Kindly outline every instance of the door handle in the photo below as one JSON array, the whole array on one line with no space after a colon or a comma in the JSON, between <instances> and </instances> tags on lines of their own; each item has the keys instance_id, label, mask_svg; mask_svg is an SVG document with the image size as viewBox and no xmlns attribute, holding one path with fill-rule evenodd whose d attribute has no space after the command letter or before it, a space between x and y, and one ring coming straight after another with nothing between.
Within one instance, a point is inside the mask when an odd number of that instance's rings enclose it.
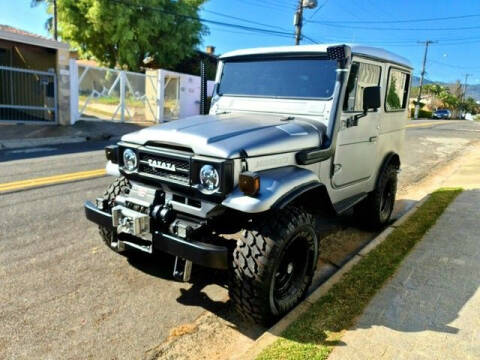
<instances>
[{"instance_id":1,"label":"door handle","mask_svg":"<svg viewBox=\"0 0 480 360\"><path fill-rule=\"evenodd\" d=\"M369 142L376 142L377 140L377 136L373 136L369 138Z\"/></svg>"}]
</instances>

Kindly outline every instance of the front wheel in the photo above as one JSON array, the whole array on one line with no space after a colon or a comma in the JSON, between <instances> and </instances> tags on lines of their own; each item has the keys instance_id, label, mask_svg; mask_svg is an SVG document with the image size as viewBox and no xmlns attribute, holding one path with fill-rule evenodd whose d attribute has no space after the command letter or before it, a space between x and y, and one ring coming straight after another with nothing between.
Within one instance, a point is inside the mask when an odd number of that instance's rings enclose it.
<instances>
[{"instance_id":1,"label":"front wheel","mask_svg":"<svg viewBox=\"0 0 480 360\"><path fill-rule=\"evenodd\" d=\"M244 231L234 250L230 275L229 294L237 310L245 317L258 323L269 324L288 312L303 299L311 283L316 266L318 251L318 241L314 228L313 216L298 208L291 207L280 211L276 211L257 219Z\"/></svg>"}]
</instances>

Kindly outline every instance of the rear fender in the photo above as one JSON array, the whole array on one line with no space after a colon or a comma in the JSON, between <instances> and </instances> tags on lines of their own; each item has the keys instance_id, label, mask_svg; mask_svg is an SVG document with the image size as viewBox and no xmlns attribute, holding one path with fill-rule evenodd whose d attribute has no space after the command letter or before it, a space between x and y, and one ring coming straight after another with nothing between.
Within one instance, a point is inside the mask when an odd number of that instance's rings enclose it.
<instances>
[{"instance_id":1,"label":"rear fender","mask_svg":"<svg viewBox=\"0 0 480 360\"><path fill-rule=\"evenodd\" d=\"M299 196L305 192L317 187L321 186L318 176L310 170L293 166L284 167L257 172L260 177L260 190L256 196L246 196L238 187L222 202L222 206L246 213L259 213L267 211L274 208L282 208Z\"/></svg>"}]
</instances>

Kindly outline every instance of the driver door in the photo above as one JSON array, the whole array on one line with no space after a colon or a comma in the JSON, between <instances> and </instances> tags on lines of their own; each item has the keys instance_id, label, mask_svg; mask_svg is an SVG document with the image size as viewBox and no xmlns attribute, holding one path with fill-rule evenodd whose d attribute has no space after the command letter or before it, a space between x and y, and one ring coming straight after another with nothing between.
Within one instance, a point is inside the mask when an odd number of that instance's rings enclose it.
<instances>
[{"instance_id":1,"label":"driver door","mask_svg":"<svg viewBox=\"0 0 480 360\"><path fill-rule=\"evenodd\" d=\"M346 91L342 117L342 124L337 136L337 144L334 161L334 174L332 180L333 185L337 188L355 184L369 179L373 172L377 159L376 143L379 131L380 117L378 111L369 111L365 117L360 118L356 124L348 124L347 119L352 118L355 114L359 114L363 112L363 90L367 87L380 85L382 67L365 59L361 61L355 61L352 63Z\"/></svg>"}]
</instances>

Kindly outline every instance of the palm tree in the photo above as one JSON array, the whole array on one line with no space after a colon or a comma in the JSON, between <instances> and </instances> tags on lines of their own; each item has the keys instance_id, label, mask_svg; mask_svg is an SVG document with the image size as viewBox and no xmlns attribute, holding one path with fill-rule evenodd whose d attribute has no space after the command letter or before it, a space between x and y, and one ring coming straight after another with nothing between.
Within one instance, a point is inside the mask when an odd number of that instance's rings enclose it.
<instances>
[{"instance_id":1,"label":"palm tree","mask_svg":"<svg viewBox=\"0 0 480 360\"><path fill-rule=\"evenodd\" d=\"M46 22L45 26L48 31L51 31L53 26L54 40L58 40L57 16L57 0L31 0L31 6L34 7L44 3L51 4L53 7L53 17L49 17Z\"/></svg>"}]
</instances>

